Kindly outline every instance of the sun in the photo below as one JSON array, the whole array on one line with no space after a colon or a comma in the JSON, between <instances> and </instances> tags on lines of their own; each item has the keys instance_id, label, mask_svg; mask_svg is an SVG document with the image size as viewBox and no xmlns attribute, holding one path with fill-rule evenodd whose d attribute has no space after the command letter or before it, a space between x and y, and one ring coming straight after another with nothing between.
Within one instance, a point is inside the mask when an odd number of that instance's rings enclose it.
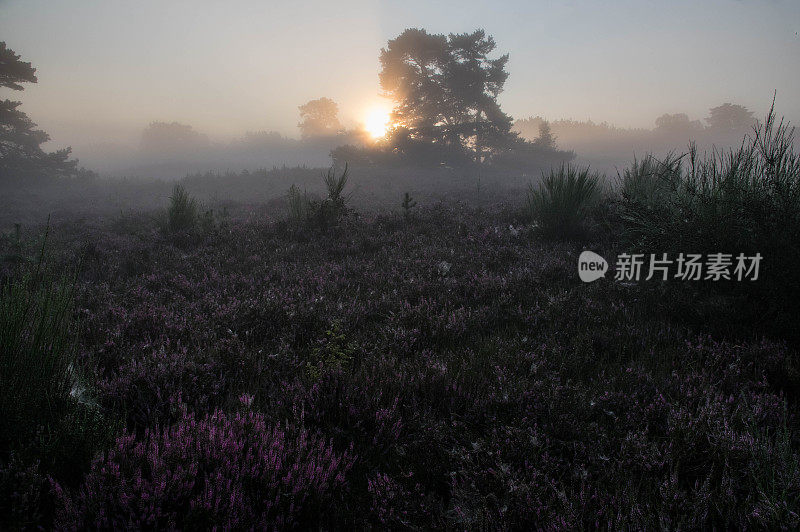
<instances>
[{"instance_id":1,"label":"sun","mask_svg":"<svg viewBox=\"0 0 800 532\"><path fill-rule=\"evenodd\" d=\"M386 109L374 108L366 116L364 123L364 127L368 134L374 139L378 139L384 137L389 129L390 119L390 111Z\"/></svg>"}]
</instances>

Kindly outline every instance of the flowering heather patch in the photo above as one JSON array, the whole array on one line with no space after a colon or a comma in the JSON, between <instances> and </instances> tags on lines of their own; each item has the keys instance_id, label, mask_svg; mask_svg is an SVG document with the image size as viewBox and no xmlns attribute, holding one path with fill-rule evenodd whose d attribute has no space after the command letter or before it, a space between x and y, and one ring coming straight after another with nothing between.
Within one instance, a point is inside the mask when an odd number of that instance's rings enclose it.
<instances>
[{"instance_id":1,"label":"flowering heather patch","mask_svg":"<svg viewBox=\"0 0 800 532\"><path fill-rule=\"evenodd\" d=\"M83 450L96 458L84 469L58 467L45 447L23 450L11 461L0 455L5 489L31 507L14 515L61 527L258 528L454 528L458 529L597 528L794 528L800 526L800 452L797 410L800 387L796 345L761 321L730 326L729 317L758 302L693 294L664 283L625 285L606 279L587 285L577 278L577 244L541 241L516 212L501 206L479 210L456 204L417 209L410 221L391 213L349 216L324 232L272 222L236 221L183 242L148 224L61 226L53 228L58 244L53 257L66 262L88 252L74 308L80 326L77 355L86 396L116 433L113 445L102 439Z\"/></svg>"},{"instance_id":2,"label":"flowering heather patch","mask_svg":"<svg viewBox=\"0 0 800 532\"><path fill-rule=\"evenodd\" d=\"M229 415L216 412L199 420L190 414L168 429L147 430L141 439L132 434L123 434L106 454L97 458L77 494L69 495L56 483L53 487L60 505L56 523L59 528L88 528L111 529L129 528L184 529L210 528L237 529L241 528L276 529L324 524L335 512L335 499L343 495L346 474L352 465L353 457L349 452L337 453L322 439L303 430L295 434L283 429L269 426L263 415L252 413Z\"/></svg>"}]
</instances>

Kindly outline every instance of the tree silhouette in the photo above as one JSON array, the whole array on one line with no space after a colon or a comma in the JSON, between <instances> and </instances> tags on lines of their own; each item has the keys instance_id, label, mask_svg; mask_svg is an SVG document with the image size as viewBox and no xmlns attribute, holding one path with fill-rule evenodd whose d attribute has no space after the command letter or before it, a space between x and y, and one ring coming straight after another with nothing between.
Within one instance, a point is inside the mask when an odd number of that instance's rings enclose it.
<instances>
[{"instance_id":1,"label":"tree silhouette","mask_svg":"<svg viewBox=\"0 0 800 532\"><path fill-rule=\"evenodd\" d=\"M710 115L706 120L711 128L722 131L739 132L751 127L755 121L753 113L743 106L729 103L725 103L721 105L710 109Z\"/></svg>"},{"instance_id":2,"label":"tree silhouette","mask_svg":"<svg viewBox=\"0 0 800 532\"><path fill-rule=\"evenodd\" d=\"M140 147L142 151L152 155L183 155L209 147L209 142L206 136L196 131L189 125L176 122L151 122L147 128L142 132Z\"/></svg>"},{"instance_id":3,"label":"tree silhouette","mask_svg":"<svg viewBox=\"0 0 800 532\"><path fill-rule=\"evenodd\" d=\"M496 47L494 39L481 30L470 33L444 35L428 33L421 29L408 29L387 44L380 54L380 81L382 89L396 103L391 119L393 126L391 142L395 149L403 150L419 143L438 146L440 152L450 158L457 154L477 162L485 161L514 142L515 135L510 132L512 119L502 111L497 101L508 75L505 69L508 54L492 60L489 56Z\"/></svg>"},{"instance_id":4,"label":"tree silhouette","mask_svg":"<svg viewBox=\"0 0 800 532\"><path fill-rule=\"evenodd\" d=\"M22 82L33 83L37 82L35 71L30 62L24 62L20 61L20 56L16 54L13 50L8 49L5 42L0 42L0 86L16 90L24 90L24 86L18 84Z\"/></svg>"},{"instance_id":5,"label":"tree silhouette","mask_svg":"<svg viewBox=\"0 0 800 532\"><path fill-rule=\"evenodd\" d=\"M537 138L534 143L540 147L552 149L556 149L556 138L553 134L549 122L545 120L540 123L539 128L539 134Z\"/></svg>"},{"instance_id":6,"label":"tree silhouette","mask_svg":"<svg viewBox=\"0 0 800 532\"><path fill-rule=\"evenodd\" d=\"M683 133L694 132L702 130L703 126L698 120L690 120L687 114L683 113L677 113L675 114L664 114L657 118L655 122L656 128L657 131L669 133Z\"/></svg>"},{"instance_id":7,"label":"tree silhouette","mask_svg":"<svg viewBox=\"0 0 800 532\"><path fill-rule=\"evenodd\" d=\"M338 117L338 105L331 99L324 97L307 102L299 107L301 117L301 121L298 125L301 131L302 138L306 138L335 135L340 131L341 127Z\"/></svg>"},{"instance_id":8,"label":"tree silhouette","mask_svg":"<svg viewBox=\"0 0 800 532\"><path fill-rule=\"evenodd\" d=\"M35 125L25 113L18 109L22 102L5 99L0 102L0 182L19 181L27 181L48 176L58 177L74 175L77 171L77 161L68 160L72 149L68 148L49 153L42 150L41 145L50 140L49 134L37 129ZM23 90L21 83L37 83L35 69L28 63L20 60L20 56L6 46L6 42L0 42L0 87L16 90Z\"/></svg>"}]
</instances>

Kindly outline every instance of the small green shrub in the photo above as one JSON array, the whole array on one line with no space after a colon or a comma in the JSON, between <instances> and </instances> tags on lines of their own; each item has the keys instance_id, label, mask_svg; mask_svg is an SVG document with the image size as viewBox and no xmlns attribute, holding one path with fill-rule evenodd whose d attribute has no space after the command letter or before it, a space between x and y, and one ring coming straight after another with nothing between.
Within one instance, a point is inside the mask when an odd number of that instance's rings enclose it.
<instances>
[{"instance_id":1,"label":"small green shrub","mask_svg":"<svg viewBox=\"0 0 800 532\"><path fill-rule=\"evenodd\" d=\"M198 222L198 206L196 200L192 198L182 185L176 184L173 189L168 212L167 229L171 232L176 232L189 231L195 228Z\"/></svg>"},{"instance_id":2,"label":"small green shrub","mask_svg":"<svg viewBox=\"0 0 800 532\"><path fill-rule=\"evenodd\" d=\"M411 196L408 192L405 192L401 205L403 209L403 215L404 219L408 221L411 218L413 209L417 206L417 203Z\"/></svg>"},{"instance_id":3,"label":"small green shrub","mask_svg":"<svg viewBox=\"0 0 800 532\"><path fill-rule=\"evenodd\" d=\"M588 168L581 169L568 165L562 165L557 169L551 169L547 175L543 175L542 181L536 189L531 185L528 195L528 208L541 233L546 237L571 239L585 236L588 231L588 215L599 194L600 175L590 172Z\"/></svg>"},{"instance_id":4,"label":"small green shrub","mask_svg":"<svg viewBox=\"0 0 800 532\"><path fill-rule=\"evenodd\" d=\"M343 172L338 176L332 166L322 178L327 190L327 197L321 200L312 199L306 192L301 193L295 185L290 186L287 198L289 221L298 226L313 227L324 231L337 224L343 216L347 215L349 210L346 204L348 197L343 193L348 180L348 167L346 164Z\"/></svg>"},{"instance_id":5,"label":"small green shrub","mask_svg":"<svg viewBox=\"0 0 800 532\"><path fill-rule=\"evenodd\" d=\"M313 380L317 380L325 373L329 371L336 371L347 368L352 362L355 351L355 346L347 340L346 336L342 333L338 323L334 323L325 333L325 338L316 346L312 350L310 354L310 359L306 364L306 373Z\"/></svg>"}]
</instances>

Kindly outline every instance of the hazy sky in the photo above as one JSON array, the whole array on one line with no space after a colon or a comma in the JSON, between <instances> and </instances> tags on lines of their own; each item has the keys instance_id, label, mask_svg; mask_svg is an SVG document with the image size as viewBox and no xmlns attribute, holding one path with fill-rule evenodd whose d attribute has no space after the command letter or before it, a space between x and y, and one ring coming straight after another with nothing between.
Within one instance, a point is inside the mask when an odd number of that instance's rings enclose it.
<instances>
[{"instance_id":1,"label":"hazy sky","mask_svg":"<svg viewBox=\"0 0 800 532\"><path fill-rule=\"evenodd\" d=\"M709 107L728 101L740 103L762 115L777 88L779 111L793 119L800 119L800 0L523 1L300 1L230 0L224 1L0 0L0 38L38 69L39 83L18 94L4 90L2 97L24 100L24 110L61 145L134 139L151 120L183 121L215 138L229 138L250 130L275 130L296 137L297 105L325 95L339 102L344 121L354 126L379 101L378 50L407 27L421 27L436 33L463 32L483 28L496 39L499 53L510 53L509 78L500 103L514 117L533 115L607 121L624 126L652 127L656 117L665 112L687 112L691 118L704 119Z\"/></svg>"}]
</instances>

